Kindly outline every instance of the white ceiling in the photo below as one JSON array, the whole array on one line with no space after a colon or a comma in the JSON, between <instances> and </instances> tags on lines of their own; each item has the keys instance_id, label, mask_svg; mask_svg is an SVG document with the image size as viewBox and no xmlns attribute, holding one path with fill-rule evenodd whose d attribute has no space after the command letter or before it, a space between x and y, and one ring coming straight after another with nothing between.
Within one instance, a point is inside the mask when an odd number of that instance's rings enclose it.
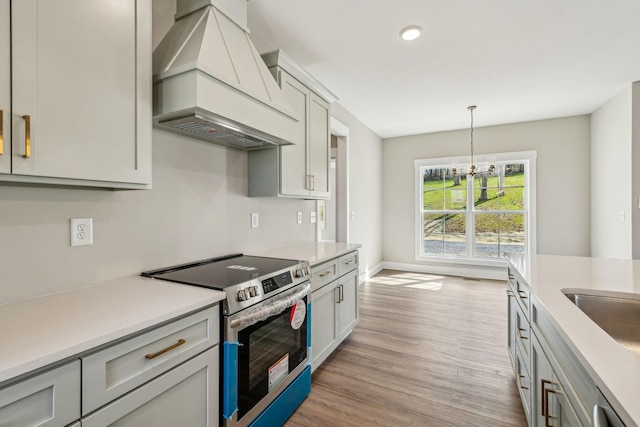
<instances>
[{"instance_id":1,"label":"white ceiling","mask_svg":"<svg viewBox=\"0 0 640 427\"><path fill-rule=\"evenodd\" d=\"M569 116L591 113L628 84L640 79L640 0L299 0L251 0L248 4L248 22L254 42L261 53L280 48L337 95L342 106L382 138L464 128L469 126L468 105L478 104L473 120L476 127ZM416 24L424 28L422 36L413 42L403 41L398 34L403 27Z\"/></svg>"}]
</instances>

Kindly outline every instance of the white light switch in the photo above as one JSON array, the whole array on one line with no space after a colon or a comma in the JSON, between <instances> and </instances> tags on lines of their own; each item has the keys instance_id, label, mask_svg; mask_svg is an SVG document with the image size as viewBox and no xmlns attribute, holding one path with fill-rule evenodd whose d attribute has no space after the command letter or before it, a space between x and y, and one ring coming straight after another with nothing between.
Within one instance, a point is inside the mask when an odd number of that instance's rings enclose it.
<instances>
[{"instance_id":1,"label":"white light switch","mask_svg":"<svg viewBox=\"0 0 640 427\"><path fill-rule=\"evenodd\" d=\"M303 212L299 211L297 213L297 224L302 224L302 213Z\"/></svg>"},{"instance_id":2,"label":"white light switch","mask_svg":"<svg viewBox=\"0 0 640 427\"><path fill-rule=\"evenodd\" d=\"M258 228L259 226L259 213L251 213L251 228Z\"/></svg>"},{"instance_id":3,"label":"white light switch","mask_svg":"<svg viewBox=\"0 0 640 427\"><path fill-rule=\"evenodd\" d=\"M316 222L316 212L310 212L310 223L315 224Z\"/></svg>"}]
</instances>

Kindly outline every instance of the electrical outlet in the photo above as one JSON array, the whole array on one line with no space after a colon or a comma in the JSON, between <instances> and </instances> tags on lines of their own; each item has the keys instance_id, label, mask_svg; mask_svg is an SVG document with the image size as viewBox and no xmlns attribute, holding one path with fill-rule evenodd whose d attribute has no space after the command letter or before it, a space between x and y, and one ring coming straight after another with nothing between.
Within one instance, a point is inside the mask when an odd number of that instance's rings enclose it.
<instances>
[{"instance_id":1,"label":"electrical outlet","mask_svg":"<svg viewBox=\"0 0 640 427\"><path fill-rule=\"evenodd\" d=\"M70 221L70 236L71 246L93 245L93 222L92 218L71 218Z\"/></svg>"},{"instance_id":2,"label":"electrical outlet","mask_svg":"<svg viewBox=\"0 0 640 427\"><path fill-rule=\"evenodd\" d=\"M258 228L259 226L259 214L257 213L251 213L251 228Z\"/></svg>"},{"instance_id":3,"label":"electrical outlet","mask_svg":"<svg viewBox=\"0 0 640 427\"><path fill-rule=\"evenodd\" d=\"M310 212L310 223L315 224L316 222L316 212L314 211L312 212Z\"/></svg>"},{"instance_id":4,"label":"electrical outlet","mask_svg":"<svg viewBox=\"0 0 640 427\"><path fill-rule=\"evenodd\" d=\"M302 213L303 212L299 211L297 213L297 224L302 224Z\"/></svg>"}]
</instances>

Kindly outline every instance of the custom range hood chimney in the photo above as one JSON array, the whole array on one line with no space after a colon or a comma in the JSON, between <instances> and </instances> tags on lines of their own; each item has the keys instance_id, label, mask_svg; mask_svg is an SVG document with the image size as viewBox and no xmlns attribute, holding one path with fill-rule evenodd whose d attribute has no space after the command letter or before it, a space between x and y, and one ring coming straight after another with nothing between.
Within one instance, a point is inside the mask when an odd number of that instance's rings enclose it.
<instances>
[{"instance_id":1,"label":"custom range hood chimney","mask_svg":"<svg viewBox=\"0 0 640 427\"><path fill-rule=\"evenodd\" d=\"M290 105L252 43L246 26L247 0L177 0L177 11L174 24L153 53L153 121L154 127L187 136L240 149L258 149L290 144L294 138L297 121L294 117Z\"/></svg>"}]
</instances>

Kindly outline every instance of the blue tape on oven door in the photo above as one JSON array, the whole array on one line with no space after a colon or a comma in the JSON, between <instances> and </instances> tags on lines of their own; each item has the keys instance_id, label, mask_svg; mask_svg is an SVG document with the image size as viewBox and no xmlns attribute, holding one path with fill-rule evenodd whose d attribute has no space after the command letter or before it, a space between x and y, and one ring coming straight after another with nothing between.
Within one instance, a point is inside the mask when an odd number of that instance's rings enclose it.
<instances>
[{"instance_id":1,"label":"blue tape on oven door","mask_svg":"<svg viewBox=\"0 0 640 427\"><path fill-rule=\"evenodd\" d=\"M307 365L310 366L312 361L312 357L311 334L311 323L312 315L311 311L312 307L310 302L307 305L307 331L306 329L307 336L307 340L308 358ZM309 300L310 301L310 297Z\"/></svg>"},{"instance_id":2,"label":"blue tape on oven door","mask_svg":"<svg viewBox=\"0 0 640 427\"><path fill-rule=\"evenodd\" d=\"M234 414L238 411L238 350L239 342L227 342L225 341L223 345L223 406L222 411L224 419L231 419Z\"/></svg>"}]
</instances>

